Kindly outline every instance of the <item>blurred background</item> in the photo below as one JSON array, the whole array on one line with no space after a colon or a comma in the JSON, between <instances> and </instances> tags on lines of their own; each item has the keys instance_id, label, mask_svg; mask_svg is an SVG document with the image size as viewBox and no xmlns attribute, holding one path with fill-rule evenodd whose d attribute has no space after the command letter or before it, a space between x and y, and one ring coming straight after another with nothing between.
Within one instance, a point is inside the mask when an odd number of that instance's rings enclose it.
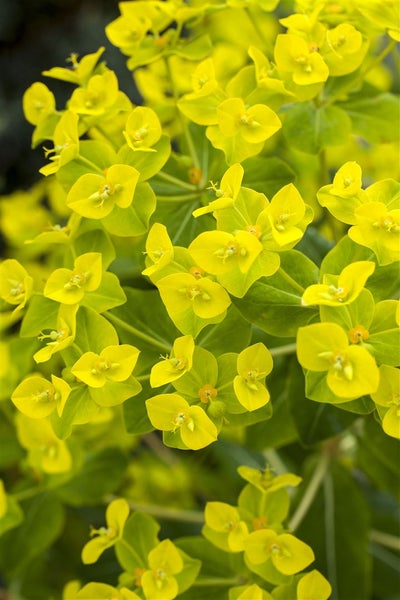
<instances>
[{"instance_id":1,"label":"blurred background","mask_svg":"<svg viewBox=\"0 0 400 600\"><path fill-rule=\"evenodd\" d=\"M44 164L42 148L31 149L32 126L25 121L22 109L22 94L34 81L41 81L47 84L57 96L57 108L63 108L65 100L70 95L71 85L41 76L42 71L55 66L67 66L66 59L75 51L79 56L96 51L101 46L107 47L103 59L117 74L121 89L132 97L134 93L133 81L125 66L125 59L118 50L109 43L104 32L105 26L119 15L118 0L0 0L0 194L7 194L17 189L26 189L41 177L37 170Z\"/></svg>"}]
</instances>

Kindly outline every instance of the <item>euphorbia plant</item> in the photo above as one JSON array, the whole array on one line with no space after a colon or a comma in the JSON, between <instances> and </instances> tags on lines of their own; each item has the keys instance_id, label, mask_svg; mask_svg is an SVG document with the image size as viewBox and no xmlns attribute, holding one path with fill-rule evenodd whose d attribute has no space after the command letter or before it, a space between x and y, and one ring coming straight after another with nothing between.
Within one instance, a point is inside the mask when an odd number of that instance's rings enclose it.
<instances>
[{"instance_id":1,"label":"euphorbia plant","mask_svg":"<svg viewBox=\"0 0 400 600\"><path fill-rule=\"evenodd\" d=\"M1 199L8 253L0 266L3 336L1 425L4 436L3 480L0 491L0 563L11 591L19 597L108 598L158 600L214 598L218 600L382 599L395 594L395 561L400 547L395 535L398 486L399 393L400 185L395 179L399 106L394 65L399 31L395 1L223 1L121 1L121 15L106 27L106 36L124 54L143 101L135 106L103 59L104 48L43 73L73 86L65 107L59 107L49 86L34 82L22 98L25 117L34 127L32 146L45 146L42 179L33 190ZM68 567L62 564L64 551L76 556Z\"/></svg>"}]
</instances>

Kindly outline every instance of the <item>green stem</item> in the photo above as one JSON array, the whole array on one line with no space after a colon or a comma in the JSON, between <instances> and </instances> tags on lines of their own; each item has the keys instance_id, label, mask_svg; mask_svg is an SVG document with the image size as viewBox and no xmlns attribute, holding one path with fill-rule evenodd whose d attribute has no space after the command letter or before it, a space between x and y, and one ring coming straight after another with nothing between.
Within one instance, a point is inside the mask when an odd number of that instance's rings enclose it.
<instances>
[{"instance_id":1,"label":"green stem","mask_svg":"<svg viewBox=\"0 0 400 600\"><path fill-rule=\"evenodd\" d=\"M306 289L303 287L299 284L281 267L280 267L278 271L279 274L294 288L302 295Z\"/></svg>"},{"instance_id":2,"label":"green stem","mask_svg":"<svg viewBox=\"0 0 400 600\"><path fill-rule=\"evenodd\" d=\"M326 452L322 452L320 456L313 474L306 490L296 510L289 521L288 526L290 530L295 531L303 520L311 506L327 472L330 461L329 456Z\"/></svg>"},{"instance_id":3,"label":"green stem","mask_svg":"<svg viewBox=\"0 0 400 600\"><path fill-rule=\"evenodd\" d=\"M201 170L200 162L195 148L194 143L189 130L187 121L180 111L177 105L178 118L181 123L183 131L191 158L192 158L193 166L198 169ZM167 56L164 60L173 95L176 105L179 99L179 95L174 81L171 67L169 58Z\"/></svg>"},{"instance_id":4,"label":"green stem","mask_svg":"<svg viewBox=\"0 0 400 600\"><path fill-rule=\"evenodd\" d=\"M161 350L161 351L169 353L171 348L167 345L151 336L130 325L115 315L107 311L103 315L110 321L114 324L144 341Z\"/></svg>"},{"instance_id":5,"label":"green stem","mask_svg":"<svg viewBox=\"0 0 400 600\"><path fill-rule=\"evenodd\" d=\"M90 170L100 174L104 177L104 173L103 170L99 168L96 164L82 156L78 154L76 158L77 161L86 166L90 168Z\"/></svg>"},{"instance_id":6,"label":"green stem","mask_svg":"<svg viewBox=\"0 0 400 600\"><path fill-rule=\"evenodd\" d=\"M293 343L281 346L280 346L273 348L270 349L270 352L273 357L282 356L292 354L296 352L296 343Z\"/></svg>"},{"instance_id":7,"label":"green stem","mask_svg":"<svg viewBox=\"0 0 400 600\"><path fill-rule=\"evenodd\" d=\"M190 201L197 200L199 199L200 193L198 192L196 193L187 194L172 196L163 196L157 195L157 201L167 203L185 203Z\"/></svg>"},{"instance_id":8,"label":"green stem","mask_svg":"<svg viewBox=\"0 0 400 600\"><path fill-rule=\"evenodd\" d=\"M193 191L194 191L198 188L192 184L185 182L178 178L162 171L159 171L156 176L160 178L186 190Z\"/></svg>"},{"instance_id":9,"label":"green stem","mask_svg":"<svg viewBox=\"0 0 400 600\"><path fill-rule=\"evenodd\" d=\"M164 519L187 523L200 524L204 524L204 516L202 511L175 509L157 505L147 505L134 502L129 502L131 509L137 511L149 514L161 519Z\"/></svg>"},{"instance_id":10,"label":"green stem","mask_svg":"<svg viewBox=\"0 0 400 600\"><path fill-rule=\"evenodd\" d=\"M331 473L325 471L323 485L324 495L324 520L326 537L325 546L328 579L332 586L332 600L339 600L337 594L337 573L336 556L335 533L335 500L333 483L333 479Z\"/></svg>"},{"instance_id":11,"label":"green stem","mask_svg":"<svg viewBox=\"0 0 400 600\"><path fill-rule=\"evenodd\" d=\"M370 539L371 541L391 549L398 551L400 550L400 538L391 534L372 529L370 533Z\"/></svg>"},{"instance_id":12,"label":"green stem","mask_svg":"<svg viewBox=\"0 0 400 600\"><path fill-rule=\"evenodd\" d=\"M11 493L10 496L14 499L19 502L28 499L32 498L45 491L46 488L41 487L39 486L40 487L29 488L19 491L20 492Z\"/></svg>"},{"instance_id":13,"label":"green stem","mask_svg":"<svg viewBox=\"0 0 400 600\"><path fill-rule=\"evenodd\" d=\"M237 586L244 583L240 579L236 578L227 578L209 577L205 578L205 577L195 581L192 585L192 587L196 587L227 586L225 587L232 586Z\"/></svg>"}]
</instances>

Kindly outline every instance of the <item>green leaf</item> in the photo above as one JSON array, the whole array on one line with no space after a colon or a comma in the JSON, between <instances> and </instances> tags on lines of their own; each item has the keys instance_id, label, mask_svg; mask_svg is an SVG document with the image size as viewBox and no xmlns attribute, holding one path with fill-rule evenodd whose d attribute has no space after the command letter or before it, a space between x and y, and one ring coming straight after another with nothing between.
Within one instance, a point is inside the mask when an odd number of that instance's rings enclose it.
<instances>
[{"instance_id":1,"label":"green leaf","mask_svg":"<svg viewBox=\"0 0 400 600\"><path fill-rule=\"evenodd\" d=\"M392 329L373 334L368 338L367 343L372 346L372 353L378 364L385 364L395 366L400 366L400 328Z\"/></svg>"},{"instance_id":2,"label":"green leaf","mask_svg":"<svg viewBox=\"0 0 400 600\"><path fill-rule=\"evenodd\" d=\"M267 333L280 337L291 337L295 335L299 326L308 324L317 317L319 311L314 307L302 306L301 297L305 288L318 280L318 269L314 263L301 253L295 250L291 250L282 254L281 259L281 267L276 274L268 278L264 278L254 283L243 299L232 298L234 303L245 318Z\"/></svg>"},{"instance_id":3,"label":"green leaf","mask_svg":"<svg viewBox=\"0 0 400 600\"><path fill-rule=\"evenodd\" d=\"M148 180L159 172L167 161L170 155L171 149L169 136L162 135L160 139L152 148L157 152L150 152L134 151L126 144L122 146L117 156L117 161L134 167L139 171L140 175L139 181L142 182Z\"/></svg>"},{"instance_id":4,"label":"green leaf","mask_svg":"<svg viewBox=\"0 0 400 600\"><path fill-rule=\"evenodd\" d=\"M68 189L83 175L87 173L94 173L99 174L116 162L116 155L112 147L108 143L91 140L81 140L79 146L79 153L83 160L77 157L63 166L57 171L56 178L64 187ZM91 167L90 163L94 164ZM90 162L85 162L85 160Z\"/></svg>"},{"instance_id":5,"label":"green leaf","mask_svg":"<svg viewBox=\"0 0 400 600\"><path fill-rule=\"evenodd\" d=\"M214 546L207 540L202 537L192 536L187 537L174 540L175 545L193 558L201 560L201 571L194 585L186 592L179 596L183 600L203 600L210 597L214 600L226 600L227 596L228 590L232 585L239 584L242 576L247 578L248 572L243 563L242 553L230 553L224 552ZM218 585L213 584L213 580L218 580ZM226 579L226 584L224 585L223 579Z\"/></svg>"},{"instance_id":6,"label":"green leaf","mask_svg":"<svg viewBox=\"0 0 400 600\"><path fill-rule=\"evenodd\" d=\"M312 546L317 560L312 566L323 572L333 587L332 600L370 600L371 560L368 552L369 534L369 510L357 483L347 469L338 463L333 463L330 470L326 474L321 487L309 511L296 532L296 536ZM309 480L308 476L303 483L305 490Z\"/></svg>"},{"instance_id":7,"label":"green leaf","mask_svg":"<svg viewBox=\"0 0 400 600\"><path fill-rule=\"evenodd\" d=\"M123 237L138 236L147 232L150 218L154 211L156 206L156 197L152 189L148 183L142 183L137 185L132 203L128 208L121 208L116 205L110 214L102 219L103 225L111 234Z\"/></svg>"},{"instance_id":8,"label":"green leaf","mask_svg":"<svg viewBox=\"0 0 400 600\"><path fill-rule=\"evenodd\" d=\"M327 373L323 372L306 371L305 379L306 383L306 397L318 403L327 403L337 405L338 408L358 414L369 414L374 410L375 406L371 399L368 397L357 398L352 400L336 396L328 386L326 377Z\"/></svg>"},{"instance_id":9,"label":"green leaf","mask_svg":"<svg viewBox=\"0 0 400 600\"><path fill-rule=\"evenodd\" d=\"M104 269L107 269L110 264L115 258L115 250L109 236L101 229L94 229L84 233L75 239L73 244L77 257L88 252L101 252L102 256L102 264Z\"/></svg>"},{"instance_id":10,"label":"green leaf","mask_svg":"<svg viewBox=\"0 0 400 600\"><path fill-rule=\"evenodd\" d=\"M224 320L220 323L215 325L210 325L201 331L196 340L196 344L211 351L216 356L225 353L227 349L227 339L229 339L229 352L239 352L250 343L251 335L251 326L247 320L243 317L235 306L231 305Z\"/></svg>"},{"instance_id":11,"label":"green leaf","mask_svg":"<svg viewBox=\"0 0 400 600\"><path fill-rule=\"evenodd\" d=\"M91 308L100 313L125 303L126 297L118 278L114 273L108 272L103 273L101 284L97 290L86 293L81 303L83 305Z\"/></svg>"},{"instance_id":12,"label":"green leaf","mask_svg":"<svg viewBox=\"0 0 400 600\"><path fill-rule=\"evenodd\" d=\"M121 342L133 345L143 350L149 350L159 353L170 353L173 342L180 334L169 318L157 290L141 290L130 288L124 288L127 300L125 304L109 312L106 316L116 328Z\"/></svg>"},{"instance_id":13,"label":"green leaf","mask_svg":"<svg viewBox=\"0 0 400 600\"><path fill-rule=\"evenodd\" d=\"M183 560L184 565L182 571L175 575L179 588L179 594L181 594L191 587L193 583L196 579L201 567L201 561L193 558L188 555L179 548L179 552Z\"/></svg>"},{"instance_id":14,"label":"green leaf","mask_svg":"<svg viewBox=\"0 0 400 600\"><path fill-rule=\"evenodd\" d=\"M118 336L113 326L102 316L96 310L83 306L78 311L76 321L76 332L75 343L83 353L91 351L99 354L105 347L118 344Z\"/></svg>"},{"instance_id":15,"label":"green leaf","mask_svg":"<svg viewBox=\"0 0 400 600\"><path fill-rule=\"evenodd\" d=\"M57 488L57 495L67 504L72 506L93 505L98 504L99 500L109 494L113 493L121 483L128 463L128 459L125 453L119 448L106 448L86 455L85 460L79 472L65 484Z\"/></svg>"},{"instance_id":16,"label":"green leaf","mask_svg":"<svg viewBox=\"0 0 400 600\"><path fill-rule=\"evenodd\" d=\"M277 157L273 157L269 158L260 156L256 156L245 160L243 164L244 170L244 177L242 183L243 187L248 187L258 192L264 193L269 199L284 186L294 181L295 177L295 173L285 161Z\"/></svg>"},{"instance_id":17,"label":"green leaf","mask_svg":"<svg viewBox=\"0 0 400 600\"><path fill-rule=\"evenodd\" d=\"M136 568L148 568L148 554L158 543L158 534L160 527L156 521L151 516L138 512L134 512L128 519L125 525L122 539L117 542L115 549L118 560L123 569L133 574Z\"/></svg>"},{"instance_id":18,"label":"green leaf","mask_svg":"<svg viewBox=\"0 0 400 600\"><path fill-rule=\"evenodd\" d=\"M25 517L20 527L8 531L2 538L0 545L0 564L9 577L15 577L26 569L33 558L46 551L58 537L62 531L64 520L64 511L60 502L53 494L43 493L31 500L22 503L22 507Z\"/></svg>"},{"instance_id":19,"label":"green leaf","mask_svg":"<svg viewBox=\"0 0 400 600\"><path fill-rule=\"evenodd\" d=\"M42 329L56 329L57 316L60 304L41 295L35 294L31 298L22 322L20 333L20 337L37 337Z\"/></svg>"},{"instance_id":20,"label":"green leaf","mask_svg":"<svg viewBox=\"0 0 400 600\"><path fill-rule=\"evenodd\" d=\"M362 96L355 100L343 103L340 105L347 113L351 119L353 128L353 132L359 134L372 143L387 143L396 141L398 139L400 108L400 98L390 93L383 93L373 97L366 98Z\"/></svg>"},{"instance_id":21,"label":"green leaf","mask_svg":"<svg viewBox=\"0 0 400 600\"><path fill-rule=\"evenodd\" d=\"M5 414L1 412L0 417L0 437L1 441L0 464L1 469L14 465L22 459L24 455L24 451L20 445L15 434L15 426L7 420Z\"/></svg>"},{"instance_id":22,"label":"green leaf","mask_svg":"<svg viewBox=\"0 0 400 600\"><path fill-rule=\"evenodd\" d=\"M24 518L24 514L18 502L11 496L7 496L6 503L7 501L6 513L0 517L0 538L6 532L18 526L22 522Z\"/></svg>"},{"instance_id":23,"label":"green leaf","mask_svg":"<svg viewBox=\"0 0 400 600\"><path fill-rule=\"evenodd\" d=\"M89 422L96 416L99 411L99 407L95 404L90 395L88 386L84 385L78 385L72 389L68 397L61 417L58 417L57 413L53 413L52 420L52 426L58 438L64 439L70 436L73 424L85 424Z\"/></svg>"},{"instance_id":24,"label":"green leaf","mask_svg":"<svg viewBox=\"0 0 400 600\"><path fill-rule=\"evenodd\" d=\"M399 442L385 433L380 426L372 416L365 419L363 428L359 434L359 445L357 455L357 460L361 468L378 488L393 494L396 498L400 499L400 476L398 467L399 459Z\"/></svg>"},{"instance_id":25,"label":"green leaf","mask_svg":"<svg viewBox=\"0 0 400 600\"><path fill-rule=\"evenodd\" d=\"M283 124L283 133L288 143L297 150L310 154L317 154L324 148L330 146L343 144L347 142L351 131L351 121L345 111L335 106L330 106L316 107L312 102L303 102L292 106L287 110Z\"/></svg>"},{"instance_id":26,"label":"green leaf","mask_svg":"<svg viewBox=\"0 0 400 600\"><path fill-rule=\"evenodd\" d=\"M326 255L332 248L334 244L320 233L314 226L308 226L303 237L296 246L296 249L304 254L317 265L319 266Z\"/></svg>"}]
</instances>

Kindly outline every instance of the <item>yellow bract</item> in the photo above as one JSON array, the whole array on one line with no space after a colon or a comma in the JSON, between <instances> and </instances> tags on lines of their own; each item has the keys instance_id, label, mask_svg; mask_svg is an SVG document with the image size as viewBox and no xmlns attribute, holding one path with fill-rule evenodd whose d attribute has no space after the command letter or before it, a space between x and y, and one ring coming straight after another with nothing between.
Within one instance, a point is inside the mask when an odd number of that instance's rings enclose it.
<instances>
[{"instance_id":1,"label":"yellow bract","mask_svg":"<svg viewBox=\"0 0 400 600\"><path fill-rule=\"evenodd\" d=\"M291 34L282 34L277 36L274 51L275 61L279 71L291 73L294 83L301 85L307 85L325 82L329 75L329 71L328 67L319 53L312 45L307 43L302 37Z\"/></svg>"},{"instance_id":2,"label":"yellow bract","mask_svg":"<svg viewBox=\"0 0 400 600\"><path fill-rule=\"evenodd\" d=\"M239 163L235 163L226 171L221 180L220 186L218 188L215 184L211 184L211 189L215 192L217 199L211 202L206 206L197 209L192 212L193 216L197 217L201 215L221 209L229 207L233 205L240 191L242 181L244 173L244 169Z\"/></svg>"},{"instance_id":3,"label":"yellow bract","mask_svg":"<svg viewBox=\"0 0 400 600\"><path fill-rule=\"evenodd\" d=\"M350 228L348 234L351 239L357 243L367 247L374 251L381 265L386 265L400 260L400 208L391 210L382 202L370 202L358 207L355 211L356 224Z\"/></svg>"},{"instance_id":4,"label":"yellow bract","mask_svg":"<svg viewBox=\"0 0 400 600\"><path fill-rule=\"evenodd\" d=\"M149 231L146 242L146 252L147 258L146 263L147 267L141 273L150 277L150 276L168 264L173 259L174 253L173 246L165 226L159 223L154 223Z\"/></svg>"},{"instance_id":5,"label":"yellow bract","mask_svg":"<svg viewBox=\"0 0 400 600\"><path fill-rule=\"evenodd\" d=\"M31 418L35 419L48 417L56 408L60 417L65 404L71 390L70 386L61 378L51 375L51 382L40 376L34 375L27 378L19 384L12 394L11 398L14 403L21 412Z\"/></svg>"},{"instance_id":6,"label":"yellow bract","mask_svg":"<svg viewBox=\"0 0 400 600\"><path fill-rule=\"evenodd\" d=\"M38 418L32 419L21 413L17 413L16 418L17 432L18 438L21 444L28 452L28 461L34 468L45 473L52 474L61 473L70 471L72 464L72 457L68 447L65 441L60 439L55 435L51 426L48 420Z\"/></svg>"},{"instance_id":7,"label":"yellow bract","mask_svg":"<svg viewBox=\"0 0 400 600\"><path fill-rule=\"evenodd\" d=\"M179 430L182 441L189 449L195 450L206 447L217 439L217 428L200 406L194 405L191 406L183 397L175 393L170 394L161 394L151 398L146 401L146 406L149 418L153 426L162 431L169 431L174 432Z\"/></svg>"},{"instance_id":8,"label":"yellow bract","mask_svg":"<svg viewBox=\"0 0 400 600\"><path fill-rule=\"evenodd\" d=\"M25 92L23 96L23 105L24 115L27 121L36 126L44 116L55 112L55 99L54 94L50 91L46 85L40 82L36 82L29 87Z\"/></svg>"},{"instance_id":9,"label":"yellow bract","mask_svg":"<svg viewBox=\"0 0 400 600\"><path fill-rule=\"evenodd\" d=\"M76 258L73 269L61 268L54 271L48 279L44 289L44 296L63 304L74 304L79 303L87 292L95 291L100 285L102 277L102 253L90 252Z\"/></svg>"},{"instance_id":10,"label":"yellow bract","mask_svg":"<svg viewBox=\"0 0 400 600\"><path fill-rule=\"evenodd\" d=\"M380 365L380 380L378 390L370 395L374 401L378 406L378 411L382 419L382 426L384 431L392 437L400 439L400 370L394 367L386 365Z\"/></svg>"},{"instance_id":11,"label":"yellow bract","mask_svg":"<svg viewBox=\"0 0 400 600\"><path fill-rule=\"evenodd\" d=\"M250 144L259 144L264 142L281 128L281 122L275 112L267 106L263 104L256 104L247 108L242 98L229 98L221 103L217 108L217 122L222 135L228 137L238 136Z\"/></svg>"},{"instance_id":12,"label":"yellow bract","mask_svg":"<svg viewBox=\"0 0 400 600\"><path fill-rule=\"evenodd\" d=\"M98 219L105 217L111 213L115 205L125 209L131 205L140 174L135 168L128 165L118 164L114 164L106 170L104 176L91 173L84 174L74 183L69 192L67 198L67 205L78 214L87 218Z\"/></svg>"},{"instance_id":13,"label":"yellow bract","mask_svg":"<svg viewBox=\"0 0 400 600\"><path fill-rule=\"evenodd\" d=\"M249 562L258 565L270 560L278 571L286 575L292 575L299 572L308 566L314 559L314 554L311 548L306 544L290 534L285 533L278 535L273 529L264 529L251 532L244 542L245 555Z\"/></svg>"},{"instance_id":14,"label":"yellow bract","mask_svg":"<svg viewBox=\"0 0 400 600\"><path fill-rule=\"evenodd\" d=\"M150 385L153 387L158 387L176 380L192 368L194 345L194 341L192 336L188 335L177 338L174 343L172 349L171 354L167 356L161 361L152 366L150 376Z\"/></svg>"},{"instance_id":15,"label":"yellow bract","mask_svg":"<svg viewBox=\"0 0 400 600\"><path fill-rule=\"evenodd\" d=\"M268 349L260 342L246 348L238 355L237 362L237 369L239 374L234 379L233 383L235 393L241 405L250 411L256 410L268 403L270 399L270 395L266 387L262 382L271 371L273 366L272 356Z\"/></svg>"},{"instance_id":16,"label":"yellow bract","mask_svg":"<svg viewBox=\"0 0 400 600\"><path fill-rule=\"evenodd\" d=\"M246 589L242 592L240 594L237 598L237 600L273 600L271 595L268 592L261 588L257 584L253 584L246 587Z\"/></svg>"},{"instance_id":17,"label":"yellow bract","mask_svg":"<svg viewBox=\"0 0 400 600\"><path fill-rule=\"evenodd\" d=\"M314 569L310 572L305 574L299 581L297 585L297 600L329 600L332 591L332 587L325 577L318 571Z\"/></svg>"},{"instance_id":18,"label":"yellow bract","mask_svg":"<svg viewBox=\"0 0 400 600\"><path fill-rule=\"evenodd\" d=\"M229 296L222 286L206 277L198 279L189 273L178 273L169 275L157 281L157 285L162 299L172 319L176 315L188 310L192 310L198 317L206 319L215 317L222 314L228 307L231 303Z\"/></svg>"},{"instance_id":19,"label":"yellow bract","mask_svg":"<svg viewBox=\"0 0 400 600\"><path fill-rule=\"evenodd\" d=\"M340 399L354 399L366 394L372 394L377 390L379 381L379 371L374 359L365 348L358 345L350 345L345 331L338 325L334 323L317 323L299 328L297 336L297 354L300 364L307 370L319 372L327 371L327 383L332 392Z\"/></svg>"},{"instance_id":20,"label":"yellow bract","mask_svg":"<svg viewBox=\"0 0 400 600\"><path fill-rule=\"evenodd\" d=\"M302 299L302 304L306 306L315 304L333 306L337 306L349 304L355 300L361 292L368 278L375 271L375 263L371 261L359 261L347 265L338 276L327 274L323 275L323 284L314 284L308 287L303 294Z\"/></svg>"},{"instance_id":21,"label":"yellow bract","mask_svg":"<svg viewBox=\"0 0 400 600\"><path fill-rule=\"evenodd\" d=\"M248 528L246 524L241 518L238 509L226 503L220 502L208 502L205 509L205 521L207 526L214 531L225 534L227 543L230 551L235 552L243 551L244 547L243 543L248 535Z\"/></svg>"},{"instance_id":22,"label":"yellow bract","mask_svg":"<svg viewBox=\"0 0 400 600\"><path fill-rule=\"evenodd\" d=\"M26 304L32 293L33 287L33 279L22 265L16 259L5 259L0 265L0 297L8 303L15 306L13 313L22 309Z\"/></svg>"},{"instance_id":23,"label":"yellow bract","mask_svg":"<svg viewBox=\"0 0 400 600\"><path fill-rule=\"evenodd\" d=\"M45 346L36 352L33 356L36 363L46 362L55 353L67 347L72 343L75 337L76 325L76 314L79 307L77 304L71 305L62 304L59 309L57 317L56 330L51 330L47 333L41 332L37 339L41 341L47 340Z\"/></svg>"},{"instance_id":24,"label":"yellow bract","mask_svg":"<svg viewBox=\"0 0 400 600\"><path fill-rule=\"evenodd\" d=\"M179 592L178 582L174 576L182 571L184 566L182 558L177 548L169 539L165 539L156 546L148 555L148 562L150 569L145 571L141 578L141 583L146 600L171 600L177 596Z\"/></svg>"},{"instance_id":25,"label":"yellow bract","mask_svg":"<svg viewBox=\"0 0 400 600\"><path fill-rule=\"evenodd\" d=\"M133 346L123 344L121 345L112 345L105 348L98 354L91 352L85 352L72 367L71 372L81 381L94 388L100 388L104 386L107 381L121 382L126 380L130 376L139 356L139 350Z\"/></svg>"},{"instance_id":26,"label":"yellow bract","mask_svg":"<svg viewBox=\"0 0 400 600\"><path fill-rule=\"evenodd\" d=\"M135 151L156 151L152 146L156 144L160 138L162 133L161 125L157 114L151 109L147 107L143 107L139 106L134 109L127 118L124 134L126 141L130 148Z\"/></svg>"},{"instance_id":27,"label":"yellow bract","mask_svg":"<svg viewBox=\"0 0 400 600\"><path fill-rule=\"evenodd\" d=\"M56 173L58 169L72 160L77 156L79 147L78 120L78 116L73 112L69 110L63 114L55 128L53 138L54 142L54 146L53 150L46 150L46 154L52 162L41 168L39 172L46 176Z\"/></svg>"},{"instance_id":28,"label":"yellow bract","mask_svg":"<svg viewBox=\"0 0 400 600\"><path fill-rule=\"evenodd\" d=\"M233 270L237 270L241 273L247 273L253 263L262 250L262 245L256 237L247 231L239 231L235 234L231 234L223 231L207 231L198 235L193 241L188 248L191 255L196 263L207 272L216 275L225 274Z\"/></svg>"},{"instance_id":29,"label":"yellow bract","mask_svg":"<svg viewBox=\"0 0 400 600\"><path fill-rule=\"evenodd\" d=\"M97 529L92 528L90 533L91 537L96 536L84 545L82 550L81 557L84 564L92 564L96 562L105 549L113 546L122 536L124 527L129 515L130 510L128 503L125 499L121 498L112 501L108 506L106 510L106 527L101 527Z\"/></svg>"}]
</instances>

